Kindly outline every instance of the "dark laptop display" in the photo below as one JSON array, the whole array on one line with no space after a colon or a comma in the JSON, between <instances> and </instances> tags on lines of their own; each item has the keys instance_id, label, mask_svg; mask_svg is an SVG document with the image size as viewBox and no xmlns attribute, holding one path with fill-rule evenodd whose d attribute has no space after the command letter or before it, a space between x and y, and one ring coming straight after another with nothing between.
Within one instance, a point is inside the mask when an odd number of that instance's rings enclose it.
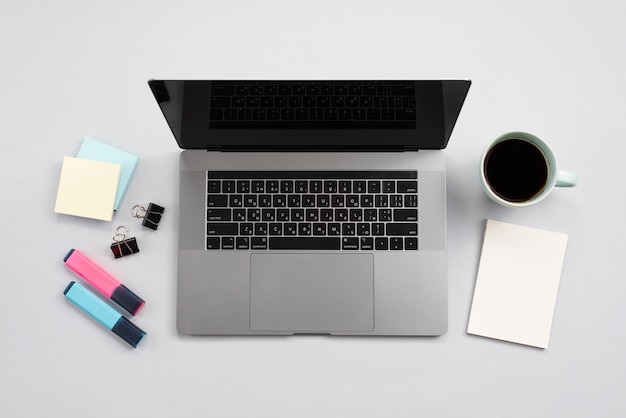
<instances>
[{"instance_id":1,"label":"dark laptop display","mask_svg":"<svg viewBox=\"0 0 626 418\"><path fill-rule=\"evenodd\" d=\"M317 81L313 80L301 81L209 81L151 80L149 84L178 143L181 148L218 150L233 149L280 149L291 150L314 149L337 149L408 150L445 148L470 85L468 81L459 80L439 81Z\"/></svg>"}]
</instances>

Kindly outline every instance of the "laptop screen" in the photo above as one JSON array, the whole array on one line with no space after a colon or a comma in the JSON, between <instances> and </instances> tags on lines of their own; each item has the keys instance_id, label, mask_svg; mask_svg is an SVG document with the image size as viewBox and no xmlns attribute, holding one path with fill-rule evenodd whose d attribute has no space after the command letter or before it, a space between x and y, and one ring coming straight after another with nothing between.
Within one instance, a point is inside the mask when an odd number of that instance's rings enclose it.
<instances>
[{"instance_id":1,"label":"laptop screen","mask_svg":"<svg viewBox=\"0 0 626 418\"><path fill-rule=\"evenodd\" d=\"M242 81L220 80L150 80L149 85L180 148L187 149L231 150L396 150L441 149L446 146L470 86L470 80L427 80L423 81L381 80L248 80Z\"/></svg>"}]
</instances>

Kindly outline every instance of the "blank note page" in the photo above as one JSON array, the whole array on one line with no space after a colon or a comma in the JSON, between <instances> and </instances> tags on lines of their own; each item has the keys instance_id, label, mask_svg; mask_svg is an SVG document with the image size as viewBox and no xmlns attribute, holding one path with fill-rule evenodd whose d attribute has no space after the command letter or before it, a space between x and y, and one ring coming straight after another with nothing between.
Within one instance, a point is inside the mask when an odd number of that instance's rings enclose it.
<instances>
[{"instance_id":1,"label":"blank note page","mask_svg":"<svg viewBox=\"0 0 626 418\"><path fill-rule=\"evenodd\" d=\"M108 221L112 220L115 202L121 171L121 165L68 157L64 158L55 207L55 212L65 214Z\"/></svg>"},{"instance_id":2,"label":"blank note page","mask_svg":"<svg viewBox=\"0 0 626 418\"><path fill-rule=\"evenodd\" d=\"M566 234L491 220L487 220L485 234L468 326L468 333L537 347L548 348L551 327L567 242Z\"/></svg>"}]
</instances>

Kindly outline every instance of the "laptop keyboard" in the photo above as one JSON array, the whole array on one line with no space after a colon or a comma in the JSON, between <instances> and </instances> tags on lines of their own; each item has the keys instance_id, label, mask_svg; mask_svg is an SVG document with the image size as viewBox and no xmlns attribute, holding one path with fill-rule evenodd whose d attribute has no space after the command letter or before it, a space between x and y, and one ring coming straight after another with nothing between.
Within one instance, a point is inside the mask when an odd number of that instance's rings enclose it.
<instances>
[{"instance_id":1,"label":"laptop keyboard","mask_svg":"<svg viewBox=\"0 0 626 418\"><path fill-rule=\"evenodd\" d=\"M401 81L213 81L211 88L209 128L216 129L343 129L415 129L417 124L415 89L415 82Z\"/></svg>"},{"instance_id":2,"label":"laptop keyboard","mask_svg":"<svg viewBox=\"0 0 626 418\"><path fill-rule=\"evenodd\" d=\"M418 171L207 171L206 250L320 250L413 251L418 249Z\"/></svg>"}]
</instances>

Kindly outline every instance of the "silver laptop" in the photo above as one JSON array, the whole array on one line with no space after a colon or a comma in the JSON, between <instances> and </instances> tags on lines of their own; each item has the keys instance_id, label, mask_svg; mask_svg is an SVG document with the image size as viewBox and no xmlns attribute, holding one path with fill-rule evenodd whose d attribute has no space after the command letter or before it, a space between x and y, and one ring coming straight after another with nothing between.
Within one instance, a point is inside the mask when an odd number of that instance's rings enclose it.
<instances>
[{"instance_id":1,"label":"silver laptop","mask_svg":"<svg viewBox=\"0 0 626 418\"><path fill-rule=\"evenodd\" d=\"M277 335L310 334L390 336L442 335L447 329L446 158L441 150L446 146L470 86L467 80L405 81L274 80L220 81L150 80L149 85L182 152L180 156L180 206L177 299L177 329L182 334L211 335Z\"/></svg>"}]
</instances>

